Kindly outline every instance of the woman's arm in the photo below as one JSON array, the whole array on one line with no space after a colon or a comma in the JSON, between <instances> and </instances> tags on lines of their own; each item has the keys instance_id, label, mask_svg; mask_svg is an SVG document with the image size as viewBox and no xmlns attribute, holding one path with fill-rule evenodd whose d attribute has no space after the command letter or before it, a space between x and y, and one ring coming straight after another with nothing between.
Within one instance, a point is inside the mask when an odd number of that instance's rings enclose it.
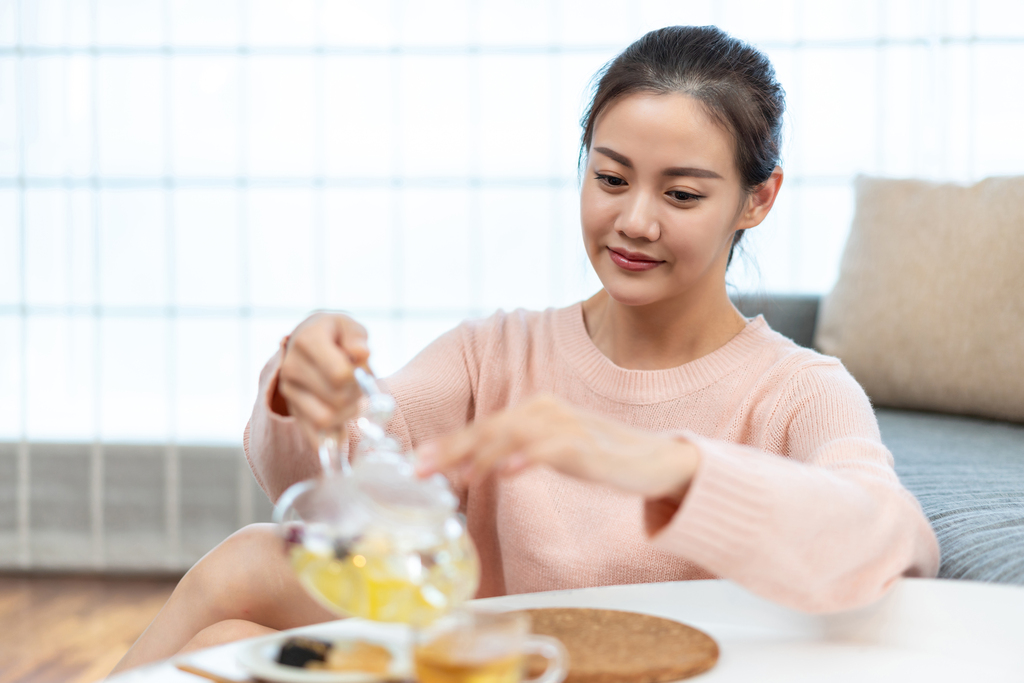
<instances>
[{"instance_id":1,"label":"woman's arm","mask_svg":"<svg viewBox=\"0 0 1024 683\"><path fill-rule=\"evenodd\" d=\"M243 435L243 450L255 478L270 500L275 501L286 488L296 482L317 475L320 466L316 454L295 418L281 413L282 407L277 392L278 375L284 345L270 358L261 371L256 401Z\"/></svg>"},{"instance_id":2,"label":"woman's arm","mask_svg":"<svg viewBox=\"0 0 1024 683\"><path fill-rule=\"evenodd\" d=\"M414 448L420 442L464 427L472 417L473 397L478 377L481 356L486 350L491 320L478 323L465 323L438 338L399 371L380 383L396 398L397 409L387 431L399 440L406 449ZM296 417L289 414L277 390L284 344L271 358L261 372L257 399L243 437L244 451L256 479L271 500L275 500L292 483L318 475L320 464L312 443ZM356 446L359 437L352 423L348 427L350 451Z\"/></svg>"},{"instance_id":3,"label":"woman's arm","mask_svg":"<svg viewBox=\"0 0 1024 683\"><path fill-rule=\"evenodd\" d=\"M696 562L711 573L734 580L768 599L813 613L855 608L879 598L899 576L934 576L938 567L938 543L915 498L899 484L865 394L839 363L828 361L799 370L784 386L771 417L769 451L687 433L671 435L649 433L577 409L554 397L539 396L513 409L491 416L419 450L421 473L457 468L472 482L494 471L508 475L542 463L569 475L644 496L647 531L656 546Z\"/></svg>"},{"instance_id":4,"label":"woman's arm","mask_svg":"<svg viewBox=\"0 0 1024 683\"><path fill-rule=\"evenodd\" d=\"M935 576L940 563L937 539L918 502L898 481L889 452L882 443L873 412L863 391L841 365L829 363L804 368L793 377L787 392L780 398L770 432L779 435L779 454L689 434L682 436L700 450L700 463L680 508L660 529L653 530L652 541L661 548L691 559L715 574L737 581L756 593L792 607L811 612L829 612L858 607L877 600L901 576ZM649 500L648 511L659 504Z\"/></svg>"},{"instance_id":5,"label":"woman's arm","mask_svg":"<svg viewBox=\"0 0 1024 683\"><path fill-rule=\"evenodd\" d=\"M346 421L358 415L361 394L353 373L356 366L365 365L369 356L366 331L358 322L341 313L318 312L308 317L282 340L278 350L262 370L253 414L243 436L243 447L255 477L273 501L292 483L313 476L318 470L311 457L317 446L318 434L338 435L345 432Z\"/></svg>"}]
</instances>

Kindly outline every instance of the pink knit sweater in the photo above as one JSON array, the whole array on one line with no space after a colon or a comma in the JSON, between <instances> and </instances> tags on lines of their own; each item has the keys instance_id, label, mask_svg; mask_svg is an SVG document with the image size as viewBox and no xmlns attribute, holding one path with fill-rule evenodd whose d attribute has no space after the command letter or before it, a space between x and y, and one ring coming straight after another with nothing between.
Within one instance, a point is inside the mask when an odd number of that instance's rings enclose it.
<instances>
[{"instance_id":1,"label":"pink knit sweater","mask_svg":"<svg viewBox=\"0 0 1024 683\"><path fill-rule=\"evenodd\" d=\"M634 426L687 439L699 447L702 461L687 495L671 522L652 538L644 530L643 499L536 467L514 477L460 490L470 530L482 560L480 597L591 586L720 577L730 579L769 599L806 611L823 612L852 608L878 599L900 576L935 576L939 560L937 541L915 498L899 484L866 395L837 360L800 347L770 329L760 316L718 351L676 368L652 371L626 370L614 365L588 338L579 304L564 309L496 314L485 320L466 322L436 340L385 383L400 406L389 428L409 448L458 429L471 421L519 403L536 392L548 392L578 406ZM292 420L270 409L280 357L273 356L261 373L259 397L244 437L246 455L260 484L273 500L292 482L317 474L318 460Z\"/></svg>"}]
</instances>

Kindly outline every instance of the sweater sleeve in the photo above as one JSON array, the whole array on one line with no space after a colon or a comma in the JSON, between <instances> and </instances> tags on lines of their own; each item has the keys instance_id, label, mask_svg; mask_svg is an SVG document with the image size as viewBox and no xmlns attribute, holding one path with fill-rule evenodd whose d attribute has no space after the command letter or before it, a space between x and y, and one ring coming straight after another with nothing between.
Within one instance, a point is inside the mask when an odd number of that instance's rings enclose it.
<instances>
[{"instance_id":1,"label":"sweater sleeve","mask_svg":"<svg viewBox=\"0 0 1024 683\"><path fill-rule=\"evenodd\" d=\"M405 449L415 448L418 444L462 427L471 419L479 365L478 353L485 340L486 327L476 323L465 323L436 339L399 371L380 383L395 397L397 406L395 414L387 428L389 433L399 439ZM292 483L318 475L320 465L317 454L305 438L293 417L281 415L273 410L272 403L277 384L282 353L279 349L269 360L261 372L256 402L243 436L244 452L255 478L272 502ZM349 424L350 450L357 446L357 430Z\"/></svg>"},{"instance_id":2,"label":"sweater sleeve","mask_svg":"<svg viewBox=\"0 0 1024 683\"><path fill-rule=\"evenodd\" d=\"M655 545L700 564L712 573L732 580L769 599L806 612L829 612L859 607L878 599L900 576L936 576L939 562L938 542L916 499L898 481L889 451L883 445L869 401L861 388L839 363L811 365L796 372L776 406L769 431L778 434L781 454L690 434L680 435L698 447L702 460L684 500L674 517L651 538Z\"/></svg>"},{"instance_id":3,"label":"sweater sleeve","mask_svg":"<svg viewBox=\"0 0 1024 683\"><path fill-rule=\"evenodd\" d=\"M299 428L295 419L275 412L271 406L277 385L282 353L280 348L266 363L260 374L259 385L253 411L243 433L243 450L255 478L271 501L275 501L286 488L296 482L316 475L319 469L317 456Z\"/></svg>"}]
</instances>

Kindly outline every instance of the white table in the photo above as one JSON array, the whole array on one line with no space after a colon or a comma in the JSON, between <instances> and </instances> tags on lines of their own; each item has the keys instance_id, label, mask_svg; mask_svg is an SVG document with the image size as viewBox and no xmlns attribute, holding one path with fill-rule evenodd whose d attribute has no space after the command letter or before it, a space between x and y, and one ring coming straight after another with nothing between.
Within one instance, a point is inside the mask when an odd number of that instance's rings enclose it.
<instances>
[{"instance_id":1,"label":"white table","mask_svg":"<svg viewBox=\"0 0 1024 683\"><path fill-rule=\"evenodd\" d=\"M825 616L807 615L772 604L727 581L697 581L605 587L510 596L479 601L504 608L587 607L635 611L678 620L707 632L720 644L720 660L712 670L692 680L706 683L734 681L831 682L896 681L900 682L1024 681L1024 587L928 579L906 579L897 584L883 599L866 609ZM196 683L202 679L176 670L169 661L128 672L111 680L120 683ZM245 674L234 662L239 643L204 650L200 661L226 677L246 680ZM316 626L296 630L315 633Z\"/></svg>"}]
</instances>

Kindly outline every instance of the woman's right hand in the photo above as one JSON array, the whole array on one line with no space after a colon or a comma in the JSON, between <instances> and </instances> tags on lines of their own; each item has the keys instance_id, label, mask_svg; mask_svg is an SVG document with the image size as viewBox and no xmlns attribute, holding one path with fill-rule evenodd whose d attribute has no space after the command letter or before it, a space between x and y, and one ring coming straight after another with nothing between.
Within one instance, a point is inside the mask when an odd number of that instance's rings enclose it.
<instances>
[{"instance_id":1,"label":"woman's right hand","mask_svg":"<svg viewBox=\"0 0 1024 683\"><path fill-rule=\"evenodd\" d=\"M306 319L292 332L284 349L279 372L277 392L284 402L288 415L292 415L315 448L321 434L342 435L346 421L357 416L361 391L353 375L354 367L366 365L369 355L366 329L347 315L331 313L317 313Z\"/></svg>"}]
</instances>

